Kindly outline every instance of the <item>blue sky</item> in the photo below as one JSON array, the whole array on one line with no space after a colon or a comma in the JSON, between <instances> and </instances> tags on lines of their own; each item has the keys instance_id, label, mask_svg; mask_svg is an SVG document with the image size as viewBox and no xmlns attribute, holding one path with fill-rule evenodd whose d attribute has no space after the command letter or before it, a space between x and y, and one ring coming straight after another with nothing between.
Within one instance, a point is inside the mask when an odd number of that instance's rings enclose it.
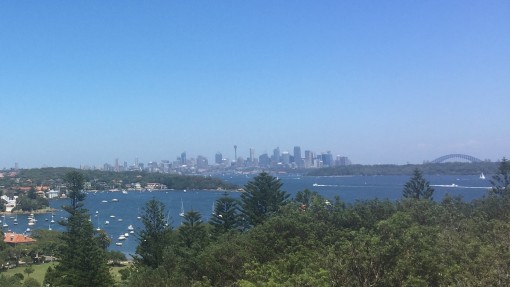
<instances>
[{"instance_id":1,"label":"blue sky","mask_svg":"<svg viewBox=\"0 0 510 287\"><path fill-rule=\"evenodd\" d=\"M276 147L292 152L293 147L348 156L355 163L418 163L451 153L464 153L483 159L496 160L509 155L510 129L508 114L510 103L510 1L468 1L457 1L0 1L0 95L2 134L0 145L0 168L12 167L16 161L22 167L100 165L113 162L115 158L131 163L137 157L141 161L173 160L184 151L190 156L205 155L211 162L216 151L232 159L234 143L238 145L238 155L249 156L248 148L254 148L257 156Z\"/></svg>"}]
</instances>

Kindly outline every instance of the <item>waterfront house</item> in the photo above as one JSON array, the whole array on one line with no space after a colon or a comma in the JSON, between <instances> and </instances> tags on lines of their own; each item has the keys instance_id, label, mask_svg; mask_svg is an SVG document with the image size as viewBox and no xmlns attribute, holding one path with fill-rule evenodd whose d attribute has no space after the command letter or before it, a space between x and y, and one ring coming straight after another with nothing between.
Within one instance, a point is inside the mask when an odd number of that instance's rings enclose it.
<instances>
[{"instance_id":1,"label":"waterfront house","mask_svg":"<svg viewBox=\"0 0 510 287\"><path fill-rule=\"evenodd\" d=\"M4 234L4 242L14 247L19 244L29 244L35 242L36 240L23 234L19 234L12 232L8 232Z\"/></svg>"}]
</instances>

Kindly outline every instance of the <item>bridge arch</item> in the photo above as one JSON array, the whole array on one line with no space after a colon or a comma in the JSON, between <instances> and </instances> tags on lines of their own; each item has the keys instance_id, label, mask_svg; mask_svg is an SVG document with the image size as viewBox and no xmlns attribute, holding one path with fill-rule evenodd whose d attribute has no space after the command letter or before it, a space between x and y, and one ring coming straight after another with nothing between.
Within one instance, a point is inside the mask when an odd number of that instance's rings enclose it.
<instances>
[{"instance_id":1,"label":"bridge arch","mask_svg":"<svg viewBox=\"0 0 510 287\"><path fill-rule=\"evenodd\" d=\"M469 161L474 163L475 162L481 162L483 161L473 156L462 154L448 154L450 155L445 155L435 159L430 163L442 163L450 159L461 159Z\"/></svg>"}]
</instances>

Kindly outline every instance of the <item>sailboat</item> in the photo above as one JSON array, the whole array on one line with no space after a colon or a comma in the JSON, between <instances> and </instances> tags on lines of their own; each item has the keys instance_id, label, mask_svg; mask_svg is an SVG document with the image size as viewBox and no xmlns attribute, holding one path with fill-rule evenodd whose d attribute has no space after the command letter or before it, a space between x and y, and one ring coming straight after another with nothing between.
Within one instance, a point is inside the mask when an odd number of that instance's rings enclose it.
<instances>
[{"instance_id":1,"label":"sailboat","mask_svg":"<svg viewBox=\"0 0 510 287\"><path fill-rule=\"evenodd\" d=\"M212 209L211 214L214 215L215 215L215 202L213 202L212 207Z\"/></svg>"},{"instance_id":2,"label":"sailboat","mask_svg":"<svg viewBox=\"0 0 510 287\"><path fill-rule=\"evenodd\" d=\"M51 221L49 222L54 223L55 223L53 211L52 210Z\"/></svg>"},{"instance_id":3,"label":"sailboat","mask_svg":"<svg viewBox=\"0 0 510 287\"><path fill-rule=\"evenodd\" d=\"M483 173L483 171L480 175L480 179L485 179L485 177Z\"/></svg>"},{"instance_id":4,"label":"sailboat","mask_svg":"<svg viewBox=\"0 0 510 287\"><path fill-rule=\"evenodd\" d=\"M180 211L179 216L184 217L184 213L185 215L184 211L183 202L181 197L181 213Z\"/></svg>"},{"instance_id":5,"label":"sailboat","mask_svg":"<svg viewBox=\"0 0 510 287\"><path fill-rule=\"evenodd\" d=\"M167 217L165 225L166 226L168 227L170 224L170 211L168 211Z\"/></svg>"},{"instance_id":6,"label":"sailboat","mask_svg":"<svg viewBox=\"0 0 510 287\"><path fill-rule=\"evenodd\" d=\"M97 226L96 231L100 231L101 229L100 228L100 224L99 217L97 213L97 212L96 210L97 222Z\"/></svg>"},{"instance_id":7,"label":"sailboat","mask_svg":"<svg viewBox=\"0 0 510 287\"><path fill-rule=\"evenodd\" d=\"M17 213L16 216L13 221L15 222L13 223L14 225L18 225L17 217Z\"/></svg>"}]
</instances>

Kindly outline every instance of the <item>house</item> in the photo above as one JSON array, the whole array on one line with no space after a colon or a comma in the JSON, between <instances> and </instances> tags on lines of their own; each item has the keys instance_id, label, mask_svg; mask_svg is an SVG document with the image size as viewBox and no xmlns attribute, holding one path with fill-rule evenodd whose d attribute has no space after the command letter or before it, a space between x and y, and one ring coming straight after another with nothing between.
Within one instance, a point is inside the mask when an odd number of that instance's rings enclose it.
<instances>
[{"instance_id":1,"label":"house","mask_svg":"<svg viewBox=\"0 0 510 287\"><path fill-rule=\"evenodd\" d=\"M59 193L61 192L54 190L51 190L47 191L47 198L51 199L56 198L57 198L59 197Z\"/></svg>"},{"instance_id":2,"label":"house","mask_svg":"<svg viewBox=\"0 0 510 287\"><path fill-rule=\"evenodd\" d=\"M35 242L36 240L27 236L22 234L18 234L13 232L6 232L4 236L4 242L14 247L15 246L18 244L27 244Z\"/></svg>"},{"instance_id":3,"label":"house","mask_svg":"<svg viewBox=\"0 0 510 287\"><path fill-rule=\"evenodd\" d=\"M9 196L3 195L0 198L1 200L5 201L5 204L6 212L12 212L12 210L16 207L16 203L18 196L15 196L12 198L7 197Z\"/></svg>"}]
</instances>

